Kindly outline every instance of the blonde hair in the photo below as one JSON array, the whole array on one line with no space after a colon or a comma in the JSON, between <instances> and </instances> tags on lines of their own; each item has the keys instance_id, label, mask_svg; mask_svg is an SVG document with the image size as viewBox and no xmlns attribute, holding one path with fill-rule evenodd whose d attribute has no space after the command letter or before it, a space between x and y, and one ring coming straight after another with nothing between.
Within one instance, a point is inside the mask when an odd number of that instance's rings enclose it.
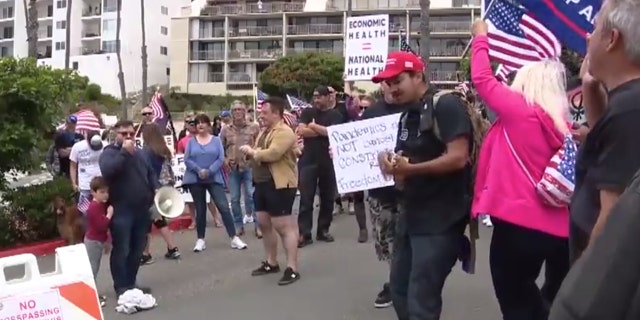
<instances>
[{"instance_id":1,"label":"blonde hair","mask_svg":"<svg viewBox=\"0 0 640 320\"><path fill-rule=\"evenodd\" d=\"M537 105L541 107L552 119L556 127L561 133L565 134L569 132L569 128L567 124L569 112L569 106L566 94L566 79L564 66L561 62L552 60L547 60L529 64L523 67L517 72L511 85L511 89L522 94L530 106Z\"/></svg>"}]
</instances>

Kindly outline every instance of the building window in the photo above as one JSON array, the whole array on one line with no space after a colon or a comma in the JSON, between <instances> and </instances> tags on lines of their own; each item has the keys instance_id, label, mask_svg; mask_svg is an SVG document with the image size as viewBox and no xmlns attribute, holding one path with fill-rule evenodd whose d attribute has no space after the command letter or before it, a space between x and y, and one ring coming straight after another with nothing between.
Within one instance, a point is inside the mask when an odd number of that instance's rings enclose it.
<instances>
[{"instance_id":1,"label":"building window","mask_svg":"<svg viewBox=\"0 0 640 320\"><path fill-rule=\"evenodd\" d=\"M72 66L73 70L78 70L79 66L79 63L76 61L72 63Z\"/></svg>"},{"instance_id":2,"label":"building window","mask_svg":"<svg viewBox=\"0 0 640 320\"><path fill-rule=\"evenodd\" d=\"M59 9L66 8L67 6L67 1L65 0L57 0L56 3L56 7Z\"/></svg>"},{"instance_id":3,"label":"building window","mask_svg":"<svg viewBox=\"0 0 640 320\"><path fill-rule=\"evenodd\" d=\"M166 68L166 75L169 76L170 76L170 68Z\"/></svg>"},{"instance_id":4,"label":"building window","mask_svg":"<svg viewBox=\"0 0 640 320\"><path fill-rule=\"evenodd\" d=\"M3 38L4 39L12 39L14 35L14 31L13 27L10 26L8 27L3 28L3 34L2 32Z\"/></svg>"},{"instance_id":5,"label":"building window","mask_svg":"<svg viewBox=\"0 0 640 320\"><path fill-rule=\"evenodd\" d=\"M103 12L116 12L117 10L117 0L104 0L103 5Z\"/></svg>"},{"instance_id":6,"label":"building window","mask_svg":"<svg viewBox=\"0 0 640 320\"><path fill-rule=\"evenodd\" d=\"M2 57L6 57L10 56L9 52L9 48L7 47L0 47L0 56Z\"/></svg>"},{"instance_id":7,"label":"building window","mask_svg":"<svg viewBox=\"0 0 640 320\"><path fill-rule=\"evenodd\" d=\"M12 7L4 7L6 8L2 8L2 13L1 18L3 19L7 19L15 17L14 16L14 12L13 14L14 8Z\"/></svg>"},{"instance_id":8,"label":"building window","mask_svg":"<svg viewBox=\"0 0 640 320\"><path fill-rule=\"evenodd\" d=\"M47 5L47 17L53 17L53 5L49 5L48 7Z\"/></svg>"},{"instance_id":9,"label":"building window","mask_svg":"<svg viewBox=\"0 0 640 320\"><path fill-rule=\"evenodd\" d=\"M118 43L114 40L110 40L112 41L103 41L102 44L102 50L106 53L113 53L117 52L117 47L116 43Z\"/></svg>"},{"instance_id":10,"label":"building window","mask_svg":"<svg viewBox=\"0 0 640 320\"><path fill-rule=\"evenodd\" d=\"M57 21L56 24L56 29L66 29L66 20L64 21Z\"/></svg>"},{"instance_id":11,"label":"building window","mask_svg":"<svg viewBox=\"0 0 640 320\"><path fill-rule=\"evenodd\" d=\"M162 6L161 7L161 14L164 15L168 15L168 7Z\"/></svg>"},{"instance_id":12,"label":"building window","mask_svg":"<svg viewBox=\"0 0 640 320\"><path fill-rule=\"evenodd\" d=\"M167 35L168 33L168 28L163 26L161 26L161 34L163 35Z\"/></svg>"},{"instance_id":13,"label":"building window","mask_svg":"<svg viewBox=\"0 0 640 320\"><path fill-rule=\"evenodd\" d=\"M66 43L64 42L56 42L55 45L55 50L58 51L65 50L66 48Z\"/></svg>"},{"instance_id":14,"label":"building window","mask_svg":"<svg viewBox=\"0 0 640 320\"><path fill-rule=\"evenodd\" d=\"M161 46L160 49L160 54L163 55L168 55L168 48L163 46Z\"/></svg>"}]
</instances>

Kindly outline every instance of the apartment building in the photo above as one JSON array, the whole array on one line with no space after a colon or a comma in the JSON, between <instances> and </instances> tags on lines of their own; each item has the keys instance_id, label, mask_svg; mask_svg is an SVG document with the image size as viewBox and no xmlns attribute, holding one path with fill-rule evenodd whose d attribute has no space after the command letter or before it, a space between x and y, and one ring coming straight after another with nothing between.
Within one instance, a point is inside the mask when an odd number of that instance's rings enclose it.
<instances>
[{"instance_id":1,"label":"apartment building","mask_svg":"<svg viewBox=\"0 0 640 320\"><path fill-rule=\"evenodd\" d=\"M116 39L117 11L116 0L72 0L71 19L67 22L67 12L68 0L36 0L39 27L38 38L38 62L57 68L64 68L66 47L70 46L70 67L102 87L103 92L120 98L120 88L117 76L118 66L116 55ZM176 15L182 7L189 4L191 0L143 0L145 5L146 37L148 60L148 85L168 84L170 69L169 49L171 14ZM139 92L142 88L141 48L142 32L140 21L141 5L140 0L122 1L120 39L126 92ZM27 39L25 9L23 0L0 0L0 56L27 57ZM71 30L70 42L66 42L66 28Z\"/></svg>"},{"instance_id":2,"label":"apartment building","mask_svg":"<svg viewBox=\"0 0 640 320\"><path fill-rule=\"evenodd\" d=\"M347 0L269 1L246 0L236 1L209 1L206 6L199 8L186 7L182 9L181 16L172 18L171 57L171 68L170 85L183 92L199 94L217 94L250 95L261 74L269 65L282 56L312 51L327 52L342 56L344 49L344 33L347 14ZM480 14L480 0L432 0L430 12L431 25L431 79L440 83L455 83L456 71L463 52L470 39L470 25ZM399 50L399 32L410 35L411 46L418 51L420 9L418 0L352 0L352 12L353 16L386 13L390 15L389 51ZM378 87L368 81L355 83L360 89L373 90Z\"/></svg>"}]
</instances>

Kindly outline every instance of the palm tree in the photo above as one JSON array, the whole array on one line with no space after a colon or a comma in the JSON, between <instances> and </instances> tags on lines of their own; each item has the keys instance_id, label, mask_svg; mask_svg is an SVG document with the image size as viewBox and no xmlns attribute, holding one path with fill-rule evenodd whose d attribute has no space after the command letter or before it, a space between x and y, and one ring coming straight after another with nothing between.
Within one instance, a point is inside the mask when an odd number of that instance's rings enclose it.
<instances>
[{"instance_id":1,"label":"palm tree","mask_svg":"<svg viewBox=\"0 0 640 320\"><path fill-rule=\"evenodd\" d=\"M38 53L37 49L39 24L38 21L38 14L36 4L36 0L29 0L29 3L27 5L27 0L23 0L26 25L26 29L28 46L28 57L37 59Z\"/></svg>"},{"instance_id":2,"label":"palm tree","mask_svg":"<svg viewBox=\"0 0 640 320\"><path fill-rule=\"evenodd\" d=\"M66 22L66 26L65 47L65 69L69 70L70 62L70 51L71 43L70 45L71 37L71 16L72 0L67 0Z\"/></svg>"},{"instance_id":3,"label":"palm tree","mask_svg":"<svg viewBox=\"0 0 640 320\"><path fill-rule=\"evenodd\" d=\"M116 35L116 53L118 64L118 78L120 87L121 99L122 115L124 119L128 119L127 108L127 101L125 83L121 53L121 44L120 40L121 26L121 12L122 0L117 0L117 12Z\"/></svg>"},{"instance_id":4,"label":"palm tree","mask_svg":"<svg viewBox=\"0 0 640 320\"><path fill-rule=\"evenodd\" d=\"M141 48L142 70L142 104L143 106L147 105L148 101L147 85L148 77L147 79L148 67L148 61L146 41L146 35L145 12L145 0L140 0L141 12L142 44Z\"/></svg>"},{"instance_id":5,"label":"palm tree","mask_svg":"<svg viewBox=\"0 0 640 320\"><path fill-rule=\"evenodd\" d=\"M430 0L420 0L420 6L421 10L420 17L420 54L421 58L426 65L425 74L425 79L428 83L430 80L429 66L430 50L430 30L429 26L430 18L429 12L430 6Z\"/></svg>"}]
</instances>

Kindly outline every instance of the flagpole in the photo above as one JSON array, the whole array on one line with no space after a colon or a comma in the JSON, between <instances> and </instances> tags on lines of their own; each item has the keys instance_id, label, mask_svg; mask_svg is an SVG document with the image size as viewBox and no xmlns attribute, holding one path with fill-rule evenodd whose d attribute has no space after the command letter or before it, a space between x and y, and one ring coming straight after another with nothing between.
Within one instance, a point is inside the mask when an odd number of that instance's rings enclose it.
<instances>
[{"instance_id":1,"label":"flagpole","mask_svg":"<svg viewBox=\"0 0 640 320\"><path fill-rule=\"evenodd\" d=\"M485 11L484 8L484 4L485 0L481 1L482 8L481 9L481 20L485 20L486 16L486 15L491 9L496 0L490 0L489 4L486 9ZM464 58L467 54L469 50L473 40L472 38L468 43L463 52L461 57ZM474 23L475 23L475 21L471 22Z\"/></svg>"},{"instance_id":2,"label":"flagpole","mask_svg":"<svg viewBox=\"0 0 640 320\"><path fill-rule=\"evenodd\" d=\"M253 103L253 120L256 121L257 115L257 85L255 82L253 85L253 99L252 97Z\"/></svg>"}]
</instances>

